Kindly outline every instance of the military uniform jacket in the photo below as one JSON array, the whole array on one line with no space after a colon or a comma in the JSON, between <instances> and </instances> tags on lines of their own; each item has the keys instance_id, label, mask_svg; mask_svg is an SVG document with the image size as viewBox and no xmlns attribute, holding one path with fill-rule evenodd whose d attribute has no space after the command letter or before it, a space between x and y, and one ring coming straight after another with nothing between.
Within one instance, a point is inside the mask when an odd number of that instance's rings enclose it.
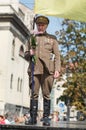
<instances>
[{"instance_id":1,"label":"military uniform jacket","mask_svg":"<svg viewBox=\"0 0 86 130\"><path fill-rule=\"evenodd\" d=\"M43 34L40 34L36 35L36 43L37 45L35 51L36 58L36 62L34 70L34 74L40 74L44 73L44 68L45 68L50 72L48 73L52 74L56 71L59 71L60 73L60 55L58 47L58 42L55 36L51 35L47 33ZM29 43L27 44L26 45L26 52L29 52L30 47L31 48ZM29 56L29 53L28 54Z\"/></svg>"}]
</instances>

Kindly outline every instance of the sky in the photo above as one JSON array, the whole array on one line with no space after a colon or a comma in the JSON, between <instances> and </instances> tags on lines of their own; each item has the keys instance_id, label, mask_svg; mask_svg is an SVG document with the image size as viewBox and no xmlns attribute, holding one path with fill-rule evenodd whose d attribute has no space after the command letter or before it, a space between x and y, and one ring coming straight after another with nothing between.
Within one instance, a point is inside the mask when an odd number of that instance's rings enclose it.
<instances>
[{"instance_id":1,"label":"sky","mask_svg":"<svg viewBox=\"0 0 86 130\"><path fill-rule=\"evenodd\" d=\"M60 18L55 17L51 16L46 16L48 17L50 22L47 29L47 32L51 34L55 35L55 32L60 30L61 28L61 23L62 19ZM36 0L19 0L19 1L28 7L28 8L33 10L34 8L34 1Z\"/></svg>"},{"instance_id":2,"label":"sky","mask_svg":"<svg viewBox=\"0 0 86 130\"><path fill-rule=\"evenodd\" d=\"M34 7L34 1L36 0L19 0L20 2L24 4L31 9L35 8Z\"/></svg>"}]
</instances>

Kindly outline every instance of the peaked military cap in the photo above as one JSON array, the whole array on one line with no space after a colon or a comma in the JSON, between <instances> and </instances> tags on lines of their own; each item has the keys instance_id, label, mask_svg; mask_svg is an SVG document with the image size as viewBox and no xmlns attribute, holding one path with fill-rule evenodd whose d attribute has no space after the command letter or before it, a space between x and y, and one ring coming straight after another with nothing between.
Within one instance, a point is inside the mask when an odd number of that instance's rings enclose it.
<instances>
[{"instance_id":1,"label":"peaked military cap","mask_svg":"<svg viewBox=\"0 0 86 130\"><path fill-rule=\"evenodd\" d=\"M49 19L47 17L43 16L38 16L38 18L37 16L35 20L36 24L40 23L49 24Z\"/></svg>"}]
</instances>

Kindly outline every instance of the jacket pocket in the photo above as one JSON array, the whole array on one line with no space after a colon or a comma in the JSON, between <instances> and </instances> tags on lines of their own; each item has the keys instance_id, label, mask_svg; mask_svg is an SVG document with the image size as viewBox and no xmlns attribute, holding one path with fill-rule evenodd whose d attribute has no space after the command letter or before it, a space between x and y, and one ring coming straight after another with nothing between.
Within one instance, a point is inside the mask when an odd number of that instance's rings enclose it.
<instances>
[{"instance_id":1,"label":"jacket pocket","mask_svg":"<svg viewBox=\"0 0 86 130\"><path fill-rule=\"evenodd\" d=\"M45 49L50 50L52 49L52 45L51 44L47 42L47 43L44 44Z\"/></svg>"}]
</instances>

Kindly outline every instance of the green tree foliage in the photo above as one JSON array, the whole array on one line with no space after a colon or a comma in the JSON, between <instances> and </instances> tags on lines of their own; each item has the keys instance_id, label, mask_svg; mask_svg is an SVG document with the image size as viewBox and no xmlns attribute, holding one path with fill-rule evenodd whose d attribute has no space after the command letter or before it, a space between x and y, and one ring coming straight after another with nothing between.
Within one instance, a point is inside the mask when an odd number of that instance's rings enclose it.
<instances>
[{"instance_id":1,"label":"green tree foliage","mask_svg":"<svg viewBox=\"0 0 86 130\"><path fill-rule=\"evenodd\" d=\"M84 110L85 108L85 103L84 99L86 98L86 23L76 22L77 21L64 20L62 24L62 30L60 30L57 36L58 37L61 49L61 57L62 71L62 75L65 74L66 76L66 82L62 86L66 88L63 93L63 95L59 98L62 100L67 104L68 99L70 100L70 104L71 106L74 105L79 110Z\"/></svg>"}]
</instances>

